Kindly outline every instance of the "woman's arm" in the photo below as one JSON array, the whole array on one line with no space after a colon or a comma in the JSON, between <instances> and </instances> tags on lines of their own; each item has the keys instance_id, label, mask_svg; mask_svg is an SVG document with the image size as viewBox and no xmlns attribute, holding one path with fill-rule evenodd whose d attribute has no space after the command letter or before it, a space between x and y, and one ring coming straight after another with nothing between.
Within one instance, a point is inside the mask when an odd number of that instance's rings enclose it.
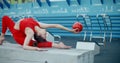
<instances>
[{"instance_id":1,"label":"woman's arm","mask_svg":"<svg viewBox=\"0 0 120 63\"><path fill-rule=\"evenodd\" d=\"M26 28L25 31L26 37L24 42L23 47L25 50L35 50L44 51L44 49L36 47L30 46L28 45L34 34L33 30L29 28Z\"/></svg>"},{"instance_id":2,"label":"woman's arm","mask_svg":"<svg viewBox=\"0 0 120 63\"><path fill-rule=\"evenodd\" d=\"M59 24L49 24L41 23L39 22L41 28L57 28L71 32L75 33L79 33L75 31L78 29L70 29Z\"/></svg>"},{"instance_id":3,"label":"woman's arm","mask_svg":"<svg viewBox=\"0 0 120 63\"><path fill-rule=\"evenodd\" d=\"M24 41L23 48L27 50L36 50L36 47L32 47L28 45L30 41L32 38L32 37L34 34L33 30L29 28L26 28L25 31L26 37Z\"/></svg>"}]
</instances>

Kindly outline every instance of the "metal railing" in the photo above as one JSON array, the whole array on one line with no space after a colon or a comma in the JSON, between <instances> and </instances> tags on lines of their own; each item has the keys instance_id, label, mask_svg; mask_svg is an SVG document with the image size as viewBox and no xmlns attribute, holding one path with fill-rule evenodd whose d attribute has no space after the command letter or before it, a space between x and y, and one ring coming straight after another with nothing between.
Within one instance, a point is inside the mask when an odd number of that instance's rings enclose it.
<instances>
[{"instance_id":1,"label":"metal railing","mask_svg":"<svg viewBox=\"0 0 120 63\"><path fill-rule=\"evenodd\" d=\"M104 14L105 15L102 15L106 28L107 31L106 32L111 34L108 36L110 36L109 40L111 43L112 39L112 24L111 20L109 16ZM110 29L109 30L109 28L110 28ZM109 31L110 31L110 32L109 33Z\"/></svg>"},{"instance_id":2,"label":"metal railing","mask_svg":"<svg viewBox=\"0 0 120 63\"><path fill-rule=\"evenodd\" d=\"M87 32L88 27L85 20L85 14L81 14L76 16L78 23L79 21L79 17L82 17L83 20L85 25L84 27L86 27L87 29L84 30L84 36L83 41L86 41Z\"/></svg>"},{"instance_id":3,"label":"metal railing","mask_svg":"<svg viewBox=\"0 0 120 63\"><path fill-rule=\"evenodd\" d=\"M100 28L100 36L97 38L102 38L103 44L101 43L103 45L107 44L106 43L106 26L107 28L106 23L103 18L103 15L98 15L96 16L98 24ZM104 26L102 27L100 24L100 17L102 22L103 21ZM102 30L102 28L103 28L103 29ZM102 34L103 34L103 35L102 36Z\"/></svg>"}]
</instances>

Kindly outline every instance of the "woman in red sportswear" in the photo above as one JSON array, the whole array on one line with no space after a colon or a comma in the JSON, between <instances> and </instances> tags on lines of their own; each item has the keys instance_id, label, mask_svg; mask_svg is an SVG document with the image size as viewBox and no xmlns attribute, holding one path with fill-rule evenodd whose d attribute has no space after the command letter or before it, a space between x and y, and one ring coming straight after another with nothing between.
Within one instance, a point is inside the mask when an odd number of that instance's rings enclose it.
<instances>
[{"instance_id":1,"label":"woman in red sportswear","mask_svg":"<svg viewBox=\"0 0 120 63\"><path fill-rule=\"evenodd\" d=\"M18 44L22 45L24 49L29 50L43 50L42 47L48 47L63 48L72 48L69 46L64 45L61 41L59 44L55 44L54 42L50 42L46 40L46 30L44 29L49 28L57 28L65 30L70 32L77 33L79 32L76 32L76 29L73 29L71 30L61 25L57 24L47 24L38 22L32 18L26 18L22 19L15 23L14 22L9 16L3 16L2 21L2 32L0 38L0 43L1 45L4 39L4 36L7 29L8 28L12 34L13 37ZM37 45L37 47L32 46L34 45L34 44L37 40L36 41L32 40L32 37L36 37L34 36L40 37L44 40L42 42L38 42Z\"/></svg>"}]
</instances>

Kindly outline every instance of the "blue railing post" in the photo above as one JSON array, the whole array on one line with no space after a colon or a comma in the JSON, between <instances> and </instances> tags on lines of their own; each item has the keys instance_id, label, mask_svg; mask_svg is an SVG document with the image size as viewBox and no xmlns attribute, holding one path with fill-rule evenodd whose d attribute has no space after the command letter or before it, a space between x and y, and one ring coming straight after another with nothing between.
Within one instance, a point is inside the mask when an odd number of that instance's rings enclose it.
<instances>
[{"instance_id":1,"label":"blue railing post","mask_svg":"<svg viewBox=\"0 0 120 63\"><path fill-rule=\"evenodd\" d=\"M66 0L67 3L70 7L70 0Z\"/></svg>"},{"instance_id":2,"label":"blue railing post","mask_svg":"<svg viewBox=\"0 0 120 63\"><path fill-rule=\"evenodd\" d=\"M77 0L78 4L80 5L81 4L81 0Z\"/></svg>"},{"instance_id":3,"label":"blue railing post","mask_svg":"<svg viewBox=\"0 0 120 63\"><path fill-rule=\"evenodd\" d=\"M51 3L50 0L46 0L46 1L49 7L50 5L51 7Z\"/></svg>"},{"instance_id":4,"label":"blue railing post","mask_svg":"<svg viewBox=\"0 0 120 63\"><path fill-rule=\"evenodd\" d=\"M4 8L2 3L0 1L0 7L3 9Z\"/></svg>"},{"instance_id":5,"label":"blue railing post","mask_svg":"<svg viewBox=\"0 0 120 63\"><path fill-rule=\"evenodd\" d=\"M42 6L41 0L36 0L40 7Z\"/></svg>"},{"instance_id":6,"label":"blue railing post","mask_svg":"<svg viewBox=\"0 0 120 63\"><path fill-rule=\"evenodd\" d=\"M10 8L10 2L9 4L7 0L3 0L4 4L9 8Z\"/></svg>"}]
</instances>

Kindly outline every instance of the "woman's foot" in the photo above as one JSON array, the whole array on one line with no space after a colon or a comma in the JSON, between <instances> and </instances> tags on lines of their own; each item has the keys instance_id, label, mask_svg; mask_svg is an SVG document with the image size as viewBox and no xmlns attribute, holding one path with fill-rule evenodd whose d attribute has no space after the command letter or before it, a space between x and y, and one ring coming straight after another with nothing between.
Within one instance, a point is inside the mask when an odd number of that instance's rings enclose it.
<instances>
[{"instance_id":1,"label":"woman's foot","mask_svg":"<svg viewBox=\"0 0 120 63\"><path fill-rule=\"evenodd\" d=\"M5 38L0 36L0 44L1 46Z\"/></svg>"},{"instance_id":2,"label":"woman's foot","mask_svg":"<svg viewBox=\"0 0 120 63\"><path fill-rule=\"evenodd\" d=\"M72 46L68 46L64 44L61 42L55 46L55 48L64 49L70 49L71 47Z\"/></svg>"}]
</instances>

